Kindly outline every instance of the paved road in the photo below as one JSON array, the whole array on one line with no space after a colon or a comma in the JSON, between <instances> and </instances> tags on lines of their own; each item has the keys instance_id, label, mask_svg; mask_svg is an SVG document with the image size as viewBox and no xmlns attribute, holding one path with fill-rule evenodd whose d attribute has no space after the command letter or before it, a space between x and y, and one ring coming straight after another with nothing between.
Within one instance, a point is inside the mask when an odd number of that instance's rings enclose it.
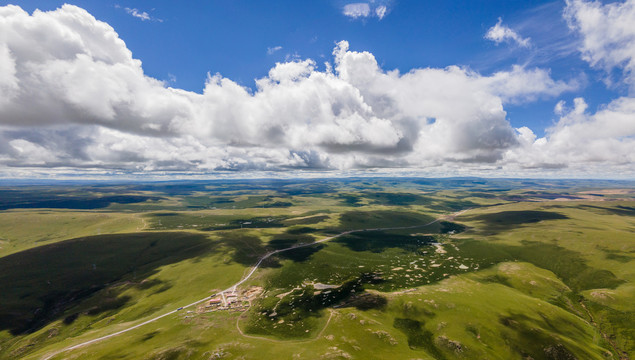
<instances>
[{"instance_id":1,"label":"paved road","mask_svg":"<svg viewBox=\"0 0 635 360\"><path fill-rule=\"evenodd\" d=\"M234 292L236 288L248 280L259 268L263 261L275 254L299 248L306 247L328 241L349 234L357 232L412 229L429 226L441 220L443 218L438 218L428 223L420 225L397 227L375 228L352 230L346 231L333 236L324 238L311 243L307 243L273 251L262 256L259 260L245 276L239 281L230 287L218 293L211 295L189 304L141 323L111 334L77 344L60 350L44 357L43 360L47 360L61 353L73 350L81 347L117 336L156 321L179 311L196 305L202 302L209 300L210 297L214 297L226 292ZM452 217L459 215L470 209L466 209L452 214Z\"/></svg>"}]
</instances>

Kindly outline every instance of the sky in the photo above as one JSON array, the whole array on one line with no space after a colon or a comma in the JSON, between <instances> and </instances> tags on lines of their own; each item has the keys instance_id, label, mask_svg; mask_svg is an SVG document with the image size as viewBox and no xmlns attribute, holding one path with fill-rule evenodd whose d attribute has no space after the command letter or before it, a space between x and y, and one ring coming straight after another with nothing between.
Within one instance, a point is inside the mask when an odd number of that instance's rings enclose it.
<instances>
[{"instance_id":1,"label":"sky","mask_svg":"<svg viewBox=\"0 0 635 360\"><path fill-rule=\"evenodd\" d=\"M556 1L420 1L376 0L256 1L236 0L195 2L171 1L79 1L67 4L56 0L22 0L16 5L0 0L0 178L49 178L107 176L240 176L322 176L380 174L419 176L548 177L635 179L635 0L608 2L580 0Z\"/></svg>"}]
</instances>

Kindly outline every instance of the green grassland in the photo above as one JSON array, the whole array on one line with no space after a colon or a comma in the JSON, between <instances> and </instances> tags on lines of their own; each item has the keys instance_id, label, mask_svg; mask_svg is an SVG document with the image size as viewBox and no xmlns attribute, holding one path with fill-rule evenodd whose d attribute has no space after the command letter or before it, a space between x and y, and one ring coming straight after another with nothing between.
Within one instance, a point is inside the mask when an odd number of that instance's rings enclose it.
<instances>
[{"instance_id":1,"label":"green grassland","mask_svg":"<svg viewBox=\"0 0 635 360\"><path fill-rule=\"evenodd\" d=\"M135 214L106 212L42 209L37 211L31 210L11 210L2 212L0 219L0 256L4 256L30 248L68 239L86 236L141 231L145 226L143 220Z\"/></svg>"},{"instance_id":2,"label":"green grassland","mask_svg":"<svg viewBox=\"0 0 635 360\"><path fill-rule=\"evenodd\" d=\"M21 187L0 189L7 196L0 204L0 359L55 359L591 359L626 359L635 357L635 192L632 183L614 182L457 179L336 179L332 180L261 180ZM321 243L281 252L267 259L240 289L262 288L262 293L239 310L204 312L190 307L121 335L66 352L64 348L125 329L226 289L241 279L262 256L272 251L305 244L353 230L358 230ZM450 214L469 209L456 217Z\"/></svg>"}]
</instances>

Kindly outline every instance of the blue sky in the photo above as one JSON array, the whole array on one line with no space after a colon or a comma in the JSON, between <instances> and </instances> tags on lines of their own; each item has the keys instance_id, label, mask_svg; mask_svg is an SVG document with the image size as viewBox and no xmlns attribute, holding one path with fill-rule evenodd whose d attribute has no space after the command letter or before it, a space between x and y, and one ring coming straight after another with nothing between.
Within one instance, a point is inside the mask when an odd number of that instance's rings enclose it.
<instances>
[{"instance_id":1,"label":"blue sky","mask_svg":"<svg viewBox=\"0 0 635 360\"><path fill-rule=\"evenodd\" d=\"M570 79L588 73L590 84L575 94L563 94L563 98L571 100L576 96L588 96L591 107L598 106L617 93L596 82L602 75L591 69L573 48L550 51L555 39L571 46L573 36L562 17L564 1L445 1L433 2L411 1L385 1L389 13L381 20L375 17L353 19L342 14L346 1L238 1L179 2L175 1L78 1L72 3L87 10L98 19L109 23L126 43L134 57L143 61L143 70L150 76L167 81L172 86L198 92L202 91L207 73L218 73L252 89L255 79L265 76L276 63L295 58L312 58L323 68L323 61L332 61L331 53L336 42L347 39L352 50L372 52L385 70L397 69L404 73L414 68L462 65L485 74L507 69L514 64L549 68L556 79ZM559 99L550 98L532 104L507 108L512 126L526 125L542 136L545 127L554 122L553 108ZM533 46L528 49L505 43L497 45L483 37L499 18L512 28L521 28L523 37L531 37ZM66 2L62 1L27 1L20 1L21 7L30 12L36 9L54 10ZM147 13L150 19L146 20L131 15L125 8Z\"/></svg>"},{"instance_id":2,"label":"blue sky","mask_svg":"<svg viewBox=\"0 0 635 360\"><path fill-rule=\"evenodd\" d=\"M162 1L78 1L71 3L99 21L109 25L131 53L132 58L141 60L144 77L163 81L165 87L201 94L208 85L207 75L219 74L253 95L259 91L255 80L267 77L277 63L297 63L312 59L311 72L328 73L325 62L337 66L333 53L339 41L346 40L350 54L368 52L384 74L396 69L403 75L417 69L446 69L457 65L470 78L481 77L485 81L496 74L517 68L529 72L538 68L552 82L529 94L508 96L494 91L494 95L501 99L505 120L511 129L529 128L537 139L547 137L567 112L553 113L559 101L571 112L576 98L584 99L588 122L617 98L628 98L632 89L624 59L610 66L602 66L606 59L594 62L588 58L598 53L597 48L585 48L585 37L590 36L581 12L608 5L583 1L442 1L436 2L381 0L363 2L336 0L312 1L235 1L192 2ZM504 154L508 145L501 145L495 154L484 154L484 149L470 149L471 153L430 160L435 166L449 160L478 165L473 172L480 175L481 165L494 169L505 168ZM4 162L8 168L78 168L77 164L67 164L56 155L42 165L17 160ZM320 142L299 151L295 141L284 151L312 154L324 160L337 152ZM65 2L24 0L18 5L30 15L37 9L54 12ZM340 169L385 167L365 159L362 164L343 160L329 163L325 168ZM431 165L413 164L411 160L395 157L387 168L429 169ZM52 145L30 139L46 137L44 132L53 130L50 125L38 128L39 134L9 140L23 140L48 149ZM534 159L513 170L540 168L550 156L544 154L543 159ZM619 12L628 21L633 1L617 2ZM629 158L622 158L618 176L633 171ZM161 165L149 165L141 159L135 169L161 170ZM496 25L504 37L497 40L487 35ZM546 169L571 168L562 160L555 164L547 164ZM87 161L82 167L101 168L102 161ZM9 137L16 137L19 125L15 120L8 125L13 132ZM93 125L126 132L121 128L96 121ZM375 117L382 113L377 104L370 104ZM54 131L59 132L64 121L59 120ZM441 119L424 111L422 117ZM10 55L13 47L11 37L7 40ZM369 99L369 91L360 88L361 94ZM511 147L519 140L503 140ZM212 167L205 170L223 170L224 166ZM400 114L401 118L414 112L407 110ZM268 160L261 160L260 165L271 165ZM621 137L632 141L632 133ZM267 169L285 168L274 164ZM403 135L405 128L399 127L398 133ZM563 17L566 8L572 15ZM232 155L224 153L227 163ZM68 121L73 127L80 121ZM426 150L426 156L437 156ZM35 43L46 40L34 38Z\"/></svg>"}]
</instances>

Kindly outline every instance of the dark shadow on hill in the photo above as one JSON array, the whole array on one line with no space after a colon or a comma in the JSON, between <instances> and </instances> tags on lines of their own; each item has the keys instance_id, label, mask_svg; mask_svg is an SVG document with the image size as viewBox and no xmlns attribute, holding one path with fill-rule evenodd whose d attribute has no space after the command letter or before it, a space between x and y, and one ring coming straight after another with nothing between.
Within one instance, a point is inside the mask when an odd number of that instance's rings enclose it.
<instances>
[{"instance_id":1,"label":"dark shadow on hill","mask_svg":"<svg viewBox=\"0 0 635 360\"><path fill-rule=\"evenodd\" d=\"M282 217L273 218L261 217L252 217L254 218L235 219L231 220L226 223L209 227L201 228L202 231L229 230L235 229L250 228L271 228L282 227L286 226L281 222L285 219Z\"/></svg>"},{"instance_id":2,"label":"dark shadow on hill","mask_svg":"<svg viewBox=\"0 0 635 360\"><path fill-rule=\"evenodd\" d=\"M529 359L560 360L586 359L594 357L574 342L561 340L556 334L573 339L584 339L588 337L586 329L567 318L560 316L551 316L539 312L531 317L521 313L501 314L499 318L500 329L497 333L510 347L511 352L517 354L518 358ZM471 358L468 347L462 344L462 337L452 339L442 333L436 337L432 331L426 329L425 323L422 319L421 309L410 306L404 308L403 317L396 317L393 323L394 327L406 335L409 348L413 350L424 350L435 359L458 358ZM480 339L478 326L469 325L465 327L465 332Z\"/></svg>"},{"instance_id":3,"label":"dark shadow on hill","mask_svg":"<svg viewBox=\"0 0 635 360\"><path fill-rule=\"evenodd\" d=\"M287 228L286 233L295 235L304 234L314 233L320 230L315 228L309 227L290 227L292 228Z\"/></svg>"},{"instance_id":4,"label":"dark shadow on hill","mask_svg":"<svg viewBox=\"0 0 635 360\"><path fill-rule=\"evenodd\" d=\"M411 350L424 350L435 358L441 360L446 358L443 353L435 344L433 333L425 328L423 322L407 318L395 318L393 325L396 328L406 335L408 344Z\"/></svg>"},{"instance_id":5,"label":"dark shadow on hill","mask_svg":"<svg viewBox=\"0 0 635 360\"><path fill-rule=\"evenodd\" d=\"M618 278L610 271L590 266L580 253L554 244L535 241L524 241L519 245L509 245L486 241L463 239L455 242L462 252L477 260L481 265L480 269L484 269L497 263L508 261L523 261L552 272L576 293L585 290L601 288L615 288L625 282ZM482 282L493 282L512 287L505 277L498 275L485 278Z\"/></svg>"},{"instance_id":6,"label":"dark shadow on hill","mask_svg":"<svg viewBox=\"0 0 635 360\"><path fill-rule=\"evenodd\" d=\"M440 200L435 198L417 194L407 193L377 192L371 192L365 191L359 194L341 194L340 197L344 199L345 203L350 206L358 206L363 199L368 199L370 205L397 206L405 206L416 205L425 206L431 209L442 211L455 211L470 208L480 207L479 204L466 200L459 199L453 200Z\"/></svg>"},{"instance_id":7,"label":"dark shadow on hill","mask_svg":"<svg viewBox=\"0 0 635 360\"><path fill-rule=\"evenodd\" d=\"M600 214L613 214L623 216L635 216L635 207L623 206L621 205L613 207L605 207L589 205L581 205L580 207L593 211Z\"/></svg>"},{"instance_id":8,"label":"dark shadow on hill","mask_svg":"<svg viewBox=\"0 0 635 360\"><path fill-rule=\"evenodd\" d=\"M315 238L309 235L303 234L285 233L287 234L280 234L273 237L267 245L269 251L285 249L295 246L312 243L315 242ZM311 256L324 248L324 244L316 244L301 247L294 249L283 251L276 254L276 257L297 262L303 262L309 259Z\"/></svg>"},{"instance_id":9,"label":"dark shadow on hill","mask_svg":"<svg viewBox=\"0 0 635 360\"><path fill-rule=\"evenodd\" d=\"M605 254L605 259L617 261L623 263L627 263L631 261L635 260L635 251L626 251L609 249L604 247L596 247Z\"/></svg>"},{"instance_id":10,"label":"dark shadow on hill","mask_svg":"<svg viewBox=\"0 0 635 360\"><path fill-rule=\"evenodd\" d=\"M539 242L523 241L521 246L499 245L500 249L506 251L514 258L521 261L526 261L544 269L550 270L554 273L575 292L591 289L602 288L614 288L623 283L625 281L618 279L611 271L590 267L579 253L556 245Z\"/></svg>"},{"instance_id":11,"label":"dark shadow on hill","mask_svg":"<svg viewBox=\"0 0 635 360\"><path fill-rule=\"evenodd\" d=\"M495 213L470 216L464 217L463 220L474 221L480 221L484 225L479 227L481 232L488 234L494 234L512 229L519 226L536 223L547 220L557 220L568 219L568 216L555 212L528 210L526 211L506 211Z\"/></svg>"},{"instance_id":12,"label":"dark shadow on hill","mask_svg":"<svg viewBox=\"0 0 635 360\"><path fill-rule=\"evenodd\" d=\"M332 185L326 184L319 181L312 181L303 181L299 184L292 184L283 186L276 189L279 193L285 194L290 196L303 195L318 195L336 192L338 190Z\"/></svg>"},{"instance_id":13,"label":"dark shadow on hill","mask_svg":"<svg viewBox=\"0 0 635 360\"><path fill-rule=\"evenodd\" d=\"M349 234L338 238L334 242L342 244L351 250L358 252L367 251L378 253L382 252L390 248L397 248L413 252L418 251L421 247L435 242L435 238L431 236L420 235L414 236L399 234L389 233L382 231L366 231Z\"/></svg>"},{"instance_id":14,"label":"dark shadow on hill","mask_svg":"<svg viewBox=\"0 0 635 360\"><path fill-rule=\"evenodd\" d=\"M381 295L374 293L367 293L365 292L358 295L354 295L347 299L338 307L353 307L359 310L365 311L370 310L384 310L388 303L388 299Z\"/></svg>"},{"instance_id":15,"label":"dark shadow on hill","mask_svg":"<svg viewBox=\"0 0 635 360\"><path fill-rule=\"evenodd\" d=\"M286 218L281 216L275 217L248 217L240 218L230 215L214 215L206 216L184 212L179 213L173 212L165 212L161 213L157 212L146 215L151 224L151 229L156 230L165 230L172 229L177 230L190 228L205 231L231 230L245 228L263 228L284 227L282 221Z\"/></svg>"},{"instance_id":16,"label":"dark shadow on hill","mask_svg":"<svg viewBox=\"0 0 635 360\"><path fill-rule=\"evenodd\" d=\"M303 262L309 260L313 254L317 253L325 247L323 244L317 244L281 252L276 255L279 257L285 259L291 260L295 262Z\"/></svg>"},{"instance_id":17,"label":"dark shadow on hill","mask_svg":"<svg viewBox=\"0 0 635 360\"><path fill-rule=\"evenodd\" d=\"M507 343L512 344L512 350L524 359L573 360L580 358L591 358L592 356L573 343L567 342L568 348L556 337L548 334L551 332L564 335L576 339L581 339L585 338L585 330L581 328L569 320L559 316L554 318L538 312L540 319L529 318L526 314L513 313L508 315L499 317L499 323L504 326L500 335ZM573 349L579 355L574 355Z\"/></svg>"},{"instance_id":18,"label":"dark shadow on hill","mask_svg":"<svg viewBox=\"0 0 635 360\"><path fill-rule=\"evenodd\" d=\"M0 210L16 209L23 208L47 208L88 210L105 208L114 203L121 204L128 204L139 203L147 201L155 201L163 199L163 197L139 195L112 195L100 196L93 194L81 195L71 194L64 192L21 190L0 190Z\"/></svg>"},{"instance_id":19,"label":"dark shadow on hill","mask_svg":"<svg viewBox=\"0 0 635 360\"><path fill-rule=\"evenodd\" d=\"M416 194L406 193L377 192L364 192L363 195L364 197L369 199L371 204L379 205L392 206L423 205L428 205L432 203L434 199Z\"/></svg>"},{"instance_id":20,"label":"dark shadow on hill","mask_svg":"<svg viewBox=\"0 0 635 360\"><path fill-rule=\"evenodd\" d=\"M292 206L294 204L287 201L283 201L279 198L289 198L285 195L275 197L263 195L256 195L248 196L244 199L239 200L235 197L219 196L212 196L205 195L201 196L191 196L183 197L187 208L194 209L219 208L237 208L241 209L252 208L284 208Z\"/></svg>"},{"instance_id":21,"label":"dark shadow on hill","mask_svg":"<svg viewBox=\"0 0 635 360\"><path fill-rule=\"evenodd\" d=\"M215 244L203 235L187 233L139 233L102 235L73 239L31 249L0 258L0 288L2 292L0 299L0 330L10 330L13 334L30 333L63 316L68 309L81 304L98 291L103 290L99 299L90 298L90 306L82 311L91 315L120 308L128 303L129 298L120 296L120 291L108 286L118 282L129 283L142 289L152 290L171 286L158 280L143 281L162 266L201 256L211 251ZM71 323L79 314L66 314L65 322Z\"/></svg>"},{"instance_id":22,"label":"dark shadow on hill","mask_svg":"<svg viewBox=\"0 0 635 360\"><path fill-rule=\"evenodd\" d=\"M259 300L250 312L249 321L246 329L248 333L264 335L270 335L285 339L300 338L306 338L317 325L316 319L323 316L323 309L334 306L339 307L356 305L349 303L365 296L359 295L364 293L364 286L382 280L377 280L376 274L364 273L359 276L351 279L334 288L318 290L311 285L294 289L284 297L270 296ZM359 301L358 305L362 307L367 306L367 309L384 307L387 301L373 296L370 302ZM292 325L277 326L283 323Z\"/></svg>"},{"instance_id":23,"label":"dark shadow on hill","mask_svg":"<svg viewBox=\"0 0 635 360\"><path fill-rule=\"evenodd\" d=\"M362 199L363 198L359 195L355 194L343 193L339 193L338 195L337 193L337 198L341 200L343 206L360 207L364 205L361 203Z\"/></svg>"},{"instance_id":24,"label":"dark shadow on hill","mask_svg":"<svg viewBox=\"0 0 635 360\"><path fill-rule=\"evenodd\" d=\"M431 216L410 211L378 210L380 211L352 211L346 212L340 215L340 225L332 231L337 232L345 230L354 230L375 228L398 227L421 226L436 220Z\"/></svg>"},{"instance_id":25,"label":"dark shadow on hill","mask_svg":"<svg viewBox=\"0 0 635 360\"><path fill-rule=\"evenodd\" d=\"M497 193L496 192L492 193L488 192L480 192L462 191L460 193L462 197L474 197L488 199L495 199L499 197Z\"/></svg>"},{"instance_id":26,"label":"dark shadow on hill","mask_svg":"<svg viewBox=\"0 0 635 360\"><path fill-rule=\"evenodd\" d=\"M313 237L309 235L301 234L280 234L274 236L267 245L272 250L278 250L301 244L307 243L311 243L315 241Z\"/></svg>"},{"instance_id":27,"label":"dark shadow on hill","mask_svg":"<svg viewBox=\"0 0 635 360\"><path fill-rule=\"evenodd\" d=\"M288 233L286 234L281 234L274 236L272 240L266 245L271 250L278 250L309 243L312 243L316 240L311 236L303 234L294 234ZM284 251L275 255L280 258L291 260L295 262L303 262L309 259L314 254L324 248L324 244L317 244Z\"/></svg>"},{"instance_id":28,"label":"dark shadow on hill","mask_svg":"<svg viewBox=\"0 0 635 360\"><path fill-rule=\"evenodd\" d=\"M232 250L232 261L233 261L245 266L252 266L258 262L260 258L271 251L284 249L303 244L315 242L315 240L312 236L304 234L298 234L288 233L275 235L269 243L263 243L259 237L251 235L246 235L239 232L224 232L220 234L221 236L221 243ZM278 253L262 262L260 267L266 267L277 268L281 266L278 259L287 259L296 262L302 262L307 260L315 253L325 247L321 244L312 245L285 251Z\"/></svg>"},{"instance_id":29,"label":"dark shadow on hill","mask_svg":"<svg viewBox=\"0 0 635 360\"><path fill-rule=\"evenodd\" d=\"M221 243L231 249L232 249L232 261L245 266L252 266L258 262L260 258L270 251L260 239L259 237L243 234L237 230L233 232L225 232L221 233ZM261 263L260 267L272 267L276 268L282 266L274 258L270 257Z\"/></svg>"},{"instance_id":30,"label":"dark shadow on hill","mask_svg":"<svg viewBox=\"0 0 635 360\"><path fill-rule=\"evenodd\" d=\"M538 267L551 271L575 292L599 288L614 288L625 282L608 270L591 267L580 253L553 244L535 241L523 241L521 245L508 245L482 241L462 240L457 243L460 248L474 258L489 257L493 260L491 264L507 261L522 261L530 263ZM495 282L512 287L505 277L497 276L491 276L482 280L486 282ZM483 259L478 262L485 262Z\"/></svg>"},{"instance_id":31,"label":"dark shadow on hill","mask_svg":"<svg viewBox=\"0 0 635 360\"><path fill-rule=\"evenodd\" d=\"M439 223L440 227L439 232L443 234L449 234L447 233L454 234L464 232L467 228L466 226L456 223L445 221L440 221Z\"/></svg>"},{"instance_id":32,"label":"dark shadow on hill","mask_svg":"<svg viewBox=\"0 0 635 360\"><path fill-rule=\"evenodd\" d=\"M153 213L152 216L157 217L170 217L177 216L181 215L179 213L169 212L165 212L163 213Z\"/></svg>"},{"instance_id":33,"label":"dark shadow on hill","mask_svg":"<svg viewBox=\"0 0 635 360\"><path fill-rule=\"evenodd\" d=\"M429 205L425 206L429 208L435 210L447 212L455 212L461 210L477 208L483 206L479 204L472 202L468 200L437 200Z\"/></svg>"},{"instance_id":34,"label":"dark shadow on hill","mask_svg":"<svg viewBox=\"0 0 635 360\"><path fill-rule=\"evenodd\" d=\"M228 204L233 204L235 203L234 199L229 197L211 196L184 196L183 200L187 208L192 209L202 209L216 207L222 207Z\"/></svg>"}]
</instances>

